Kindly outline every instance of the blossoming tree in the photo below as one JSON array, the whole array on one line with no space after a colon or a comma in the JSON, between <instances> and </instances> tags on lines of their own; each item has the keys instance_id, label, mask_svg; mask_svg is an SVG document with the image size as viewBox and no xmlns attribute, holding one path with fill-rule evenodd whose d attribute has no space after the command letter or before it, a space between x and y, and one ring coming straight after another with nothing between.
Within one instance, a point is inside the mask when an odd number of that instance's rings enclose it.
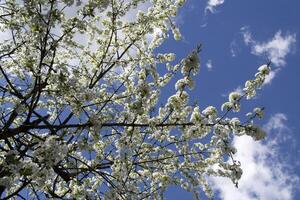
<instances>
[{"instance_id":1,"label":"blossoming tree","mask_svg":"<svg viewBox=\"0 0 300 200\"><path fill-rule=\"evenodd\" d=\"M237 117L228 118L228 112L239 112L241 99L254 97L270 70L269 65L262 65L253 79L246 82L243 94L232 92L229 96L229 100L222 105L218 115L217 108L210 106L204 109L189 104L189 90L193 88L193 77L198 73L200 65L198 56L202 45L197 47L178 63L174 63L175 55L171 53L160 54L154 51L171 33L177 41L181 38L180 33L173 21L179 7L183 5L184 0L127 0L49 0L7 0L0 4L0 21L3 38L0 47L0 180L0 196L4 199L29 196L34 199L46 198L67 199L161 199L169 185L177 185L192 193L197 200L202 190L209 197L213 196L206 177L213 176L229 177L236 186L242 174L240 163L233 158L236 150L231 144L232 135L250 135L256 140L262 139L265 134L259 127L252 123L255 118L262 117L263 109L255 108L246 121L242 123ZM178 74L182 75L175 85L176 91L165 103L159 97L166 84ZM147 9L137 11L140 4L146 5ZM128 19L127 15L135 15L134 19Z\"/></svg>"}]
</instances>

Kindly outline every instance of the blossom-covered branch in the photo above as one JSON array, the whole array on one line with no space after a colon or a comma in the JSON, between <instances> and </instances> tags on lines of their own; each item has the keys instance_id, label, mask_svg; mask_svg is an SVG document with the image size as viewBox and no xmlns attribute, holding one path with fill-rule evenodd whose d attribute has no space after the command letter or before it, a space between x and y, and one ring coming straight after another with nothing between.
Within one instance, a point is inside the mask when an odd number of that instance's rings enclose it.
<instances>
[{"instance_id":1,"label":"blossom-covered branch","mask_svg":"<svg viewBox=\"0 0 300 200\"><path fill-rule=\"evenodd\" d=\"M185 0L136 0L132 1L106 0L18 1L8 0L0 6L0 29L9 39L2 40L0 48L0 197L6 199L19 197L25 199L24 194L37 199L49 198L62 199L160 199L169 185L175 184L192 193L197 199L203 191L208 197L212 197L212 192L207 181L207 176L222 176L230 178L236 186L242 174L240 163L233 158L236 150L231 143L232 135L250 135L256 140L264 139L265 132L254 124L255 119L263 116L263 108L255 108L242 123L238 115L231 118L227 114L240 112L241 98L253 98L270 72L270 64L262 65L253 79L247 81L242 94L233 92L222 106L220 115L216 107L210 106L202 109L189 103L189 90L193 89L195 76L200 72L200 45L181 59L173 53L157 53L157 49L172 33L176 41L182 38L175 21L175 16ZM165 101L160 98L162 92L170 86L171 80L180 77L174 86L176 91ZM147 9L139 10L140 6L146 6Z\"/></svg>"}]
</instances>

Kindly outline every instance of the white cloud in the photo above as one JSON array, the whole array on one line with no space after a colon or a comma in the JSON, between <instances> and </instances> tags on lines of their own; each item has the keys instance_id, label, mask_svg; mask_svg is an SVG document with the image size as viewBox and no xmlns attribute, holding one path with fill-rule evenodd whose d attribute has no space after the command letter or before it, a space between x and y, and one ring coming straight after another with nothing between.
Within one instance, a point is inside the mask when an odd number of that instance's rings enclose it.
<instances>
[{"instance_id":1,"label":"white cloud","mask_svg":"<svg viewBox=\"0 0 300 200\"><path fill-rule=\"evenodd\" d=\"M296 186L299 182L299 178L291 170L291 163L286 162L285 157L279 147L283 145L279 138L281 138L283 133L285 134L289 134L290 130L285 124L287 117L283 113L278 113L271 117L267 124L264 127L270 136L275 134L277 136L268 138L266 142L255 142L252 138L247 136L235 137L233 141L234 145L238 150L234 158L241 162L243 171L243 175L239 182L239 188L236 188L230 180L223 178L212 178L212 181L214 189L220 192L219 194L222 199L227 200L270 200L268 199L277 200L288 200L293 199L293 196L296 189ZM287 143L290 141L286 141L283 143Z\"/></svg>"},{"instance_id":2,"label":"white cloud","mask_svg":"<svg viewBox=\"0 0 300 200\"><path fill-rule=\"evenodd\" d=\"M212 60L208 60L206 64L206 66L209 72L210 71L213 69Z\"/></svg>"},{"instance_id":3,"label":"white cloud","mask_svg":"<svg viewBox=\"0 0 300 200\"><path fill-rule=\"evenodd\" d=\"M233 40L230 44L230 52L232 57L236 57L240 50L236 41L237 40Z\"/></svg>"},{"instance_id":4,"label":"white cloud","mask_svg":"<svg viewBox=\"0 0 300 200\"><path fill-rule=\"evenodd\" d=\"M253 39L252 35L246 26L241 29L243 35L244 41L246 45L251 45L251 50L252 54L260 56L267 56L272 62L275 66L280 67L286 65L286 60L285 62L286 57L291 51L293 46L296 42L296 34L290 34L288 33L284 36L280 30L275 33L274 37L265 42L259 42Z\"/></svg>"},{"instance_id":5,"label":"white cloud","mask_svg":"<svg viewBox=\"0 0 300 200\"><path fill-rule=\"evenodd\" d=\"M293 46L296 42L296 34L291 34L287 33L284 36L280 30L276 32L272 39L262 42L256 41L249 30L249 27L242 27L241 29L245 45L251 46L251 53L258 56L263 56L270 60L272 62L272 66L274 66L278 68L274 70L267 76L266 81L264 84L270 84L280 70L280 67L286 65L286 57L290 52L291 54Z\"/></svg>"},{"instance_id":6,"label":"white cloud","mask_svg":"<svg viewBox=\"0 0 300 200\"><path fill-rule=\"evenodd\" d=\"M252 35L249 30L249 27L245 26L246 27L242 27L241 29L245 44L248 45L252 43L256 43L255 42L252 38Z\"/></svg>"},{"instance_id":7,"label":"white cloud","mask_svg":"<svg viewBox=\"0 0 300 200\"><path fill-rule=\"evenodd\" d=\"M278 114L273 115L264 127L264 128L267 132L271 132L272 130L279 131L280 133L285 130L289 128L285 125L285 121L287 120L287 116L285 114L281 113L276 113Z\"/></svg>"},{"instance_id":8,"label":"white cloud","mask_svg":"<svg viewBox=\"0 0 300 200\"><path fill-rule=\"evenodd\" d=\"M290 128L286 125L286 122L288 119L286 115L282 113L278 113L274 115L273 115L268 122L268 123L265 124L263 128L265 129L267 133L271 133L276 132L276 137L271 142L277 146L279 149L280 145L278 144L287 143L288 143L291 148L295 147L296 146L295 142L292 137L292 132Z\"/></svg>"},{"instance_id":9,"label":"white cloud","mask_svg":"<svg viewBox=\"0 0 300 200\"><path fill-rule=\"evenodd\" d=\"M207 26L207 22L206 22L201 25L199 26L202 28L208 27Z\"/></svg>"},{"instance_id":10,"label":"white cloud","mask_svg":"<svg viewBox=\"0 0 300 200\"><path fill-rule=\"evenodd\" d=\"M286 63L285 58L288 53L290 53L292 45L296 42L296 35L294 34L287 34L286 36L282 36L281 31L278 31L275 35L270 41L261 43L256 43L258 44L254 45L252 50L253 54L257 55L261 55L266 54L272 62L273 63L277 66L284 66Z\"/></svg>"},{"instance_id":11,"label":"white cloud","mask_svg":"<svg viewBox=\"0 0 300 200\"><path fill-rule=\"evenodd\" d=\"M225 1L226 0L208 0L207 5L205 9L205 11L206 13L208 9L211 13L215 13L216 9L215 11L215 7L222 5Z\"/></svg>"}]
</instances>

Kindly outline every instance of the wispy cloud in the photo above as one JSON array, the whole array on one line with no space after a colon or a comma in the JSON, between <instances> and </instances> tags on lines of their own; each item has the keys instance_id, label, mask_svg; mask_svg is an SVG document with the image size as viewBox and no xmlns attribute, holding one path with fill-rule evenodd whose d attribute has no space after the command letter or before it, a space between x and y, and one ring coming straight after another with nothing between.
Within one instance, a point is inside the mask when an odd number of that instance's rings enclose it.
<instances>
[{"instance_id":1,"label":"wispy cloud","mask_svg":"<svg viewBox=\"0 0 300 200\"><path fill-rule=\"evenodd\" d=\"M230 52L232 57L236 57L240 50L236 41L237 40L233 40L230 44Z\"/></svg>"},{"instance_id":2,"label":"wispy cloud","mask_svg":"<svg viewBox=\"0 0 300 200\"><path fill-rule=\"evenodd\" d=\"M272 62L273 66L277 67L278 68L274 71L268 76L265 84L270 84L273 79L280 69L279 68L286 65L286 56L292 52L293 47L296 42L296 34L289 34L291 33L282 34L281 30L277 31L273 37L264 42L256 41L249 30L249 27L242 27L241 29L245 45L251 46L251 53L258 56L263 56L267 58Z\"/></svg>"},{"instance_id":3,"label":"wispy cloud","mask_svg":"<svg viewBox=\"0 0 300 200\"><path fill-rule=\"evenodd\" d=\"M268 122L264 125L264 129L268 132L275 131L277 131L281 133L284 131L288 130L289 128L285 125L285 121L287 121L287 116L285 114L281 113L277 113L271 117Z\"/></svg>"},{"instance_id":4,"label":"wispy cloud","mask_svg":"<svg viewBox=\"0 0 300 200\"><path fill-rule=\"evenodd\" d=\"M277 31L274 36L274 37L265 42L261 42L254 40L251 33L247 27L242 27L241 30L243 35L244 41L246 45L250 45L252 54L260 56L267 56L272 62L275 66L280 67L286 65L286 57L291 51L293 46L296 42L296 34L290 34L288 33L284 35L282 34L281 30Z\"/></svg>"},{"instance_id":5,"label":"wispy cloud","mask_svg":"<svg viewBox=\"0 0 300 200\"><path fill-rule=\"evenodd\" d=\"M218 6L222 5L225 1L226 0L208 0L207 5L205 9L206 14L208 10L209 11L212 13L215 13L216 11L215 7L216 8Z\"/></svg>"},{"instance_id":6,"label":"wispy cloud","mask_svg":"<svg viewBox=\"0 0 300 200\"><path fill-rule=\"evenodd\" d=\"M253 141L253 139L247 136L235 137L233 141L234 145L238 150L234 158L241 162L243 171L243 175L239 182L239 188L234 187L233 183L229 180L224 178L212 178L213 188L218 191L221 198L225 200L266 200L270 199L277 200L288 200L293 199L293 195L296 189L296 186L299 182L299 177L293 173L291 169L292 163L288 163L286 160L286 155L282 155L282 149L278 147L288 144L288 140L283 141L279 139L283 137L281 133L288 134L291 132L286 124L287 116L281 113L277 113L269 119L268 123L263 128L268 132L268 136L266 143ZM285 159L285 163L281 161Z\"/></svg>"},{"instance_id":7,"label":"wispy cloud","mask_svg":"<svg viewBox=\"0 0 300 200\"><path fill-rule=\"evenodd\" d=\"M245 27L247 26L241 28L241 29L245 44L248 45L252 43L257 43L252 39L252 35L249 30L249 27Z\"/></svg>"},{"instance_id":8,"label":"wispy cloud","mask_svg":"<svg viewBox=\"0 0 300 200\"><path fill-rule=\"evenodd\" d=\"M214 68L213 67L212 60L208 60L206 64L206 66L209 72L210 71Z\"/></svg>"}]
</instances>

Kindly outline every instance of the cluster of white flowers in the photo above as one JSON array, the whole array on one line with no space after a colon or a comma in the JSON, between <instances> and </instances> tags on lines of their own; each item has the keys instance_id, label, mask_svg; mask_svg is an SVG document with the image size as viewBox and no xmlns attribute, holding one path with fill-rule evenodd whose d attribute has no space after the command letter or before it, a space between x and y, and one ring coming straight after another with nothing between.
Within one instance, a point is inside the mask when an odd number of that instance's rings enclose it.
<instances>
[{"instance_id":1,"label":"cluster of white flowers","mask_svg":"<svg viewBox=\"0 0 300 200\"><path fill-rule=\"evenodd\" d=\"M237 101L239 101L241 97L241 94L237 92L231 92L229 95L229 102L234 103Z\"/></svg>"},{"instance_id":2,"label":"cluster of white flowers","mask_svg":"<svg viewBox=\"0 0 300 200\"><path fill-rule=\"evenodd\" d=\"M203 116L201 114L199 106L195 106L197 107L194 107L193 112L192 112L190 121L196 124L200 124L202 122L203 118Z\"/></svg>"},{"instance_id":3,"label":"cluster of white flowers","mask_svg":"<svg viewBox=\"0 0 300 200\"><path fill-rule=\"evenodd\" d=\"M177 27L173 27L172 30L174 37L175 40L181 40L182 36L178 28Z\"/></svg>"},{"instance_id":4,"label":"cluster of white flowers","mask_svg":"<svg viewBox=\"0 0 300 200\"><path fill-rule=\"evenodd\" d=\"M173 95L170 97L169 97L167 105L173 109L176 109L177 110L183 107L188 103L188 99L189 97L187 93L188 92L182 91L184 92L178 92L174 95Z\"/></svg>"},{"instance_id":5,"label":"cluster of white flowers","mask_svg":"<svg viewBox=\"0 0 300 200\"><path fill-rule=\"evenodd\" d=\"M240 108L240 101L242 97L240 93L238 92L231 92L228 97L229 101L224 103L225 104L222 104L221 108L222 112L224 110L228 111L232 109L235 112L239 112Z\"/></svg>"},{"instance_id":6,"label":"cluster of white flowers","mask_svg":"<svg viewBox=\"0 0 300 200\"><path fill-rule=\"evenodd\" d=\"M183 91L185 87L186 86L187 86L191 89L193 89L194 85L194 81L193 80L190 76L187 76L182 79L180 79L176 82L175 87L176 90Z\"/></svg>"},{"instance_id":7,"label":"cluster of white flowers","mask_svg":"<svg viewBox=\"0 0 300 200\"><path fill-rule=\"evenodd\" d=\"M239 119L240 118L235 118L237 117L233 118L232 118L229 123L233 128L234 129L238 128L241 123Z\"/></svg>"},{"instance_id":8,"label":"cluster of white flowers","mask_svg":"<svg viewBox=\"0 0 300 200\"><path fill-rule=\"evenodd\" d=\"M247 126L245 132L246 130L246 134L250 136L255 140L260 140L265 138L266 134L266 132L261 128L255 125L251 125L253 124Z\"/></svg>"},{"instance_id":9,"label":"cluster of white flowers","mask_svg":"<svg viewBox=\"0 0 300 200\"><path fill-rule=\"evenodd\" d=\"M157 56L157 60L158 58L159 62L163 63L166 62L170 62L175 60L175 54L173 53L169 53L165 54L158 54Z\"/></svg>"},{"instance_id":10,"label":"cluster of white flowers","mask_svg":"<svg viewBox=\"0 0 300 200\"><path fill-rule=\"evenodd\" d=\"M261 118L264 116L264 109L262 108L254 108L253 110L253 114L254 112L256 116L257 115L260 119Z\"/></svg>"},{"instance_id":11,"label":"cluster of white flowers","mask_svg":"<svg viewBox=\"0 0 300 200\"><path fill-rule=\"evenodd\" d=\"M231 102L226 102L222 104L221 109L223 112L224 110L227 111L233 108L233 103Z\"/></svg>"},{"instance_id":12,"label":"cluster of white flowers","mask_svg":"<svg viewBox=\"0 0 300 200\"><path fill-rule=\"evenodd\" d=\"M72 189L72 192L70 193L66 196L67 198L86 199L97 199L97 189L102 182L103 180L100 178L97 179L94 177L90 178L86 178L83 182L81 182L75 180L71 180L68 186L68 187Z\"/></svg>"},{"instance_id":13,"label":"cluster of white flowers","mask_svg":"<svg viewBox=\"0 0 300 200\"><path fill-rule=\"evenodd\" d=\"M252 136L256 140L264 138L265 134L263 130L253 124L254 117L263 118L263 108L255 108L244 124L238 117L228 118L227 112L240 110L240 101L243 97L252 98L270 72L270 67L266 65L260 66L254 80L247 81L243 90L245 94L230 92L228 100L221 107L225 114L220 117L217 108L209 106L202 110L197 106L190 106L188 89L194 89L194 76L200 71L199 46L179 62L175 63L175 53L157 53L156 49L168 38L171 30L176 41L182 38L180 31L173 22L179 8L184 4L185 0L138 0L126 1L92 0L87 1L75 0L52 1L37 0L33 1L7 1L0 11L3 17L1 28L14 34L12 40L4 41L0 46L0 53L11 53L1 58L1 67L11 80L8 84L1 70L0 112L4 119L0 123L0 186L5 187L5 195L12 194L29 179L31 184L23 186L33 197L37 193L46 198L89 199L161 199L162 194L170 184L175 184L199 197L200 189L209 197L213 196L206 177L212 175L229 177L236 185L242 173L239 162L230 160L237 150L231 144L232 134ZM175 92L165 100L165 95L160 95L163 87L179 75L181 76L175 85ZM149 8L141 11L136 11L145 6Z\"/></svg>"},{"instance_id":14,"label":"cluster of white flowers","mask_svg":"<svg viewBox=\"0 0 300 200\"><path fill-rule=\"evenodd\" d=\"M238 181L241 177L243 172L241 168L241 164L238 162L234 162L233 164L225 163L221 163L218 165L222 168L217 170L219 171L218 172L219 176L229 177L237 187L238 185Z\"/></svg>"},{"instance_id":15,"label":"cluster of white flowers","mask_svg":"<svg viewBox=\"0 0 300 200\"><path fill-rule=\"evenodd\" d=\"M212 120L216 118L217 116L217 110L216 108L212 106L209 106L202 111L202 114Z\"/></svg>"},{"instance_id":16,"label":"cluster of white flowers","mask_svg":"<svg viewBox=\"0 0 300 200\"><path fill-rule=\"evenodd\" d=\"M232 109L235 113L240 111L240 101L243 96L246 96L247 99L253 98L256 94L256 90L260 88L264 82L266 77L270 72L271 69L269 65L263 65L258 68L258 72L255 75L255 79L246 81L245 86L242 90L246 93L244 95L239 92L231 92L228 97L229 101L222 104L221 108L222 112L223 110L228 111ZM258 117L262 118L262 110L260 111L257 110L253 112L256 113Z\"/></svg>"},{"instance_id":17,"label":"cluster of white flowers","mask_svg":"<svg viewBox=\"0 0 300 200\"><path fill-rule=\"evenodd\" d=\"M1 159L1 163L0 161L1 167L1 173L5 173L3 174L5 175L0 178L0 185L9 188L10 188L17 183L20 178L24 178L27 177L33 179L33 183L37 183L39 178L40 178L40 173L38 172L42 171L37 163L35 163L30 159L26 158L21 160L19 157L18 152L14 150L10 150L4 155L4 159ZM44 185L44 183L39 183L40 186ZM44 181L46 180L45 178Z\"/></svg>"},{"instance_id":18,"label":"cluster of white flowers","mask_svg":"<svg viewBox=\"0 0 300 200\"><path fill-rule=\"evenodd\" d=\"M47 166L45 167L50 167L54 166L59 162L63 160L68 152L68 146L59 141L59 138L56 136L48 136L45 141L46 142L40 142L39 148L38 146L36 150L34 150L33 156L37 158L40 163L43 163Z\"/></svg>"},{"instance_id":19,"label":"cluster of white flowers","mask_svg":"<svg viewBox=\"0 0 300 200\"><path fill-rule=\"evenodd\" d=\"M182 60L181 65L182 65L181 72L184 76L188 76L190 73L197 74L199 72L200 68L200 62L197 51L193 51L188 57Z\"/></svg>"},{"instance_id":20,"label":"cluster of white flowers","mask_svg":"<svg viewBox=\"0 0 300 200\"><path fill-rule=\"evenodd\" d=\"M260 88L264 82L265 79L268 74L270 73L271 69L269 65L264 64L258 68L258 72L255 75L255 79L246 81L245 86L243 90L246 94L247 99L253 98L256 94L256 90Z\"/></svg>"}]
</instances>

